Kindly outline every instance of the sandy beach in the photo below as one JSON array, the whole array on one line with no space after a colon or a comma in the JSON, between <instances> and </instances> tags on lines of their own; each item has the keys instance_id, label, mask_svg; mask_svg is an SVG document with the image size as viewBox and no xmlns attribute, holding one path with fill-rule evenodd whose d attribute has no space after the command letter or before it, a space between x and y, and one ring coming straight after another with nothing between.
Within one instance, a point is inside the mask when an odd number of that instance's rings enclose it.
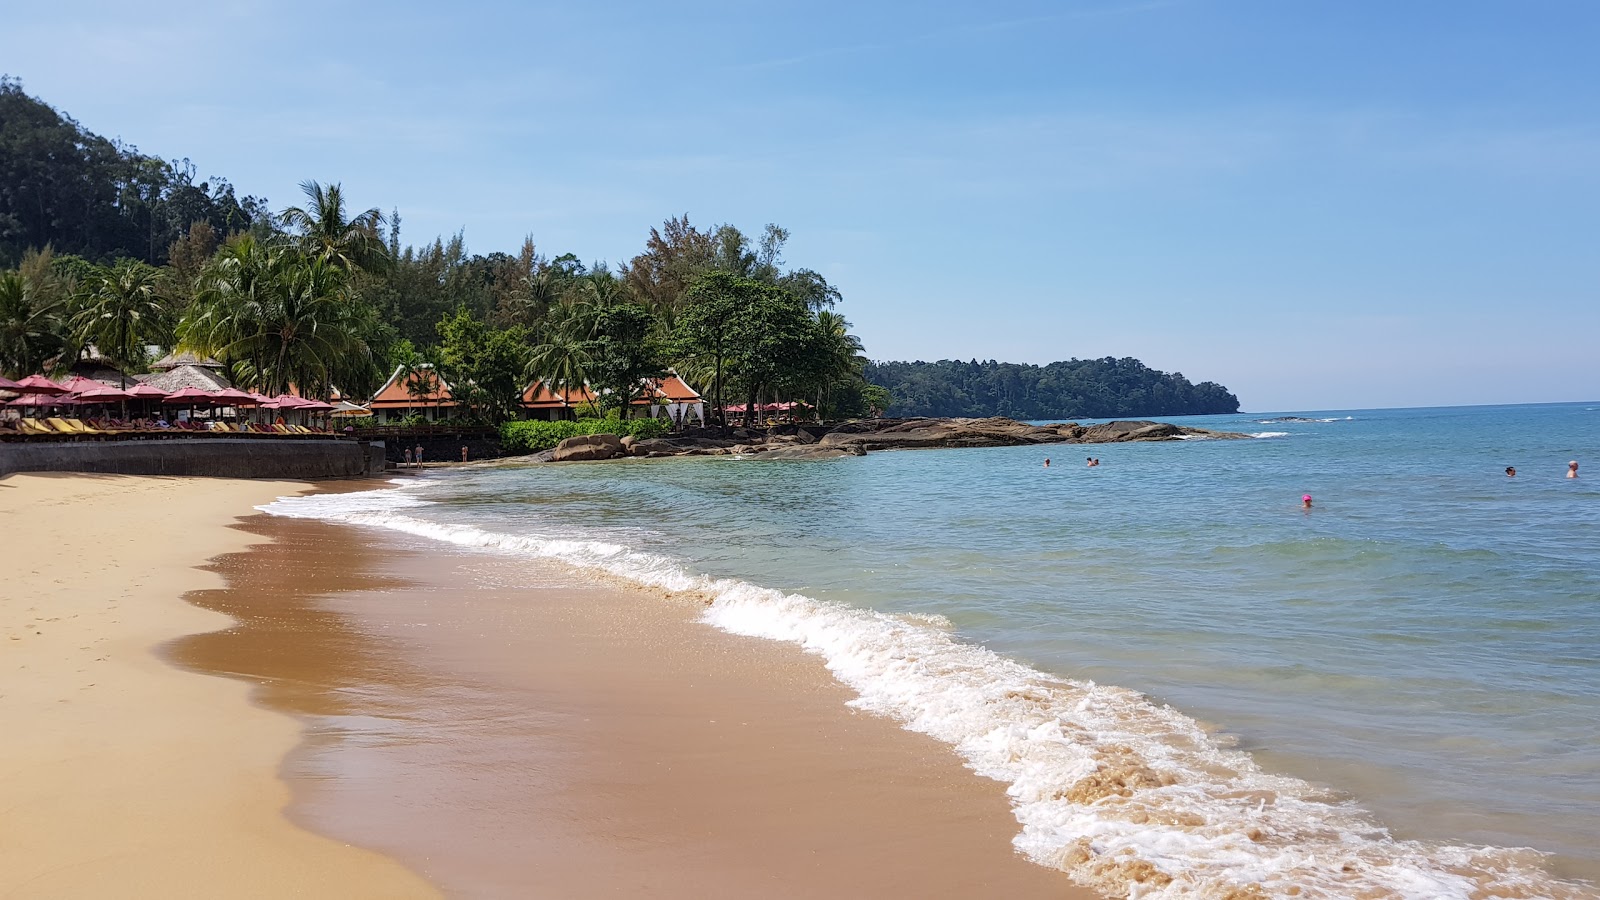
<instances>
[{"instance_id":1,"label":"sandy beach","mask_svg":"<svg viewBox=\"0 0 1600 900\"><path fill-rule=\"evenodd\" d=\"M216 585L218 577L195 568L218 554L240 550L256 537L227 526L254 505L307 487L290 483L85 476L19 475L0 481L0 533L5 534L6 584L0 599L0 792L0 897L423 897L437 895L430 885L392 860L298 828L282 815L291 793L277 774L283 758L300 741L301 725L289 717L251 704L249 683L182 671L157 656L158 647L177 637L230 626L230 619L186 603L184 592Z\"/></svg>"},{"instance_id":2,"label":"sandy beach","mask_svg":"<svg viewBox=\"0 0 1600 900\"><path fill-rule=\"evenodd\" d=\"M0 703L0 808L0 897L125 896L762 896L1093 897L1011 850L1015 826L1001 785L973 776L940 744L844 706L850 696L814 659L783 645L723 634L695 621L695 606L615 584L577 581L569 570L395 544L390 534L258 515L229 528L255 505L308 487L295 483L25 475L0 481L0 521L20 563L0 607L8 679Z\"/></svg>"}]
</instances>

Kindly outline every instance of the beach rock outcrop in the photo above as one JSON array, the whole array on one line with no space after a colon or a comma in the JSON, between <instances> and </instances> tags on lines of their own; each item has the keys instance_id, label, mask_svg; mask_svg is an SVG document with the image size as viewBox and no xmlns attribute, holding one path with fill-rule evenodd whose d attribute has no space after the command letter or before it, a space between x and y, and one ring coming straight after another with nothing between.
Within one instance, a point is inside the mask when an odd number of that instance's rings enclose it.
<instances>
[{"instance_id":1,"label":"beach rock outcrop","mask_svg":"<svg viewBox=\"0 0 1600 900\"><path fill-rule=\"evenodd\" d=\"M615 434L596 434L575 436L561 441L551 452L550 460L554 462L607 460L627 455L622 440Z\"/></svg>"},{"instance_id":2,"label":"beach rock outcrop","mask_svg":"<svg viewBox=\"0 0 1600 900\"><path fill-rule=\"evenodd\" d=\"M569 438L536 459L555 461L600 460L626 456L641 457L736 455L759 459L804 460L855 456L879 450L1172 441L1198 439L1238 439L1250 436L1144 420L1120 420L1087 426L1076 423L1029 424L1002 417L972 419L927 418L857 420L834 425L782 426L768 432L755 429L704 430L651 439L618 438L608 434Z\"/></svg>"},{"instance_id":3,"label":"beach rock outcrop","mask_svg":"<svg viewBox=\"0 0 1600 900\"><path fill-rule=\"evenodd\" d=\"M815 444L795 445L778 447L759 453L755 458L762 460L804 460L833 459L851 456L863 456L867 452L863 447L850 445L842 446L822 446Z\"/></svg>"}]
</instances>

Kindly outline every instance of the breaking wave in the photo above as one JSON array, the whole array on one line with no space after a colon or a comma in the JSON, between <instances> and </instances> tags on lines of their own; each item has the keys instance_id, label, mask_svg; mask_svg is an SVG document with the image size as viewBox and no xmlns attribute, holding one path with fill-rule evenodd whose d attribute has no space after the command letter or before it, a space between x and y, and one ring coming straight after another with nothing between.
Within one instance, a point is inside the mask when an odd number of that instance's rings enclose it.
<instances>
[{"instance_id":1,"label":"breaking wave","mask_svg":"<svg viewBox=\"0 0 1600 900\"><path fill-rule=\"evenodd\" d=\"M409 514L430 505L411 488L279 499L260 508L267 513L388 529L473 549L546 559L701 599L705 622L732 633L792 642L821 657L832 674L859 695L850 703L952 746L975 772L1005 784L1021 829L1013 843L1031 859L1112 896L1148 898L1412 898L1416 900L1548 897L1564 900L1600 897L1589 886L1555 880L1542 867L1543 855L1535 850L1443 845L1395 839L1363 809L1299 779L1264 772L1247 753L1225 747L1192 718L1132 690L1049 675L953 637L946 622L891 615L689 571L677 560L606 541L533 533L510 534L428 520Z\"/></svg>"}]
</instances>

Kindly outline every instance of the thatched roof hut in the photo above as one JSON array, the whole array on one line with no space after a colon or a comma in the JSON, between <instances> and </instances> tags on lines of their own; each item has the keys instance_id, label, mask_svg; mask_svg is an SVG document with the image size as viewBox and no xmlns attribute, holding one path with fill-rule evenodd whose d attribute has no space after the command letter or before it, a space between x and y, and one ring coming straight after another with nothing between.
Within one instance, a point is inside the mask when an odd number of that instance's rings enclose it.
<instances>
[{"instance_id":1,"label":"thatched roof hut","mask_svg":"<svg viewBox=\"0 0 1600 900\"><path fill-rule=\"evenodd\" d=\"M190 351L178 352L174 351L150 366L154 370L163 372L173 370L183 366L194 366L220 370L223 368L223 364L209 357L201 357Z\"/></svg>"},{"instance_id":2,"label":"thatched roof hut","mask_svg":"<svg viewBox=\"0 0 1600 900\"><path fill-rule=\"evenodd\" d=\"M220 372L195 365L183 365L155 374L141 377L141 381L168 393L172 393L185 388L194 388L205 391L217 391L231 386Z\"/></svg>"}]
</instances>

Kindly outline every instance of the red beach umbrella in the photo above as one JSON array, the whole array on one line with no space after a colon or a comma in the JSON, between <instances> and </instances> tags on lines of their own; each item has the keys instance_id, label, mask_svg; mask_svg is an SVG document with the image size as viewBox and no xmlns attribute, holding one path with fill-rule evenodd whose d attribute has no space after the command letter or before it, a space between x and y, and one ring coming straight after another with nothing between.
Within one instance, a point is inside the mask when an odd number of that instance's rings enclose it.
<instances>
[{"instance_id":1,"label":"red beach umbrella","mask_svg":"<svg viewBox=\"0 0 1600 900\"><path fill-rule=\"evenodd\" d=\"M16 388L9 388L24 394L59 395L70 393L67 388L41 375L30 375L16 383Z\"/></svg>"},{"instance_id":2,"label":"red beach umbrella","mask_svg":"<svg viewBox=\"0 0 1600 900\"><path fill-rule=\"evenodd\" d=\"M127 392L132 399L149 400L161 400L168 396L166 392L149 384L139 383L128 388Z\"/></svg>"},{"instance_id":3,"label":"red beach umbrella","mask_svg":"<svg viewBox=\"0 0 1600 900\"><path fill-rule=\"evenodd\" d=\"M24 395L10 401L5 405L12 407L36 407L40 408L51 407L71 406L77 403L75 398L67 394L55 395L40 393L34 393Z\"/></svg>"},{"instance_id":4,"label":"red beach umbrella","mask_svg":"<svg viewBox=\"0 0 1600 900\"><path fill-rule=\"evenodd\" d=\"M77 400L82 403L112 403L125 401L134 398L133 393L108 385L101 385L85 390L77 395Z\"/></svg>"},{"instance_id":5,"label":"red beach umbrella","mask_svg":"<svg viewBox=\"0 0 1600 900\"><path fill-rule=\"evenodd\" d=\"M191 387L187 387L168 395L162 402L168 405L195 406L204 406L213 405L217 402L214 393Z\"/></svg>"},{"instance_id":6,"label":"red beach umbrella","mask_svg":"<svg viewBox=\"0 0 1600 900\"><path fill-rule=\"evenodd\" d=\"M227 388L222 390L214 392L212 396L223 405L227 405L240 407L247 406L258 406L261 402L253 394L234 388Z\"/></svg>"},{"instance_id":7,"label":"red beach umbrella","mask_svg":"<svg viewBox=\"0 0 1600 900\"><path fill-rule=\"evenodd\" d=\"M0 375L0 390L16 392L20 392L20 385L17 383Z\"/></svg>"}]
</instances>

